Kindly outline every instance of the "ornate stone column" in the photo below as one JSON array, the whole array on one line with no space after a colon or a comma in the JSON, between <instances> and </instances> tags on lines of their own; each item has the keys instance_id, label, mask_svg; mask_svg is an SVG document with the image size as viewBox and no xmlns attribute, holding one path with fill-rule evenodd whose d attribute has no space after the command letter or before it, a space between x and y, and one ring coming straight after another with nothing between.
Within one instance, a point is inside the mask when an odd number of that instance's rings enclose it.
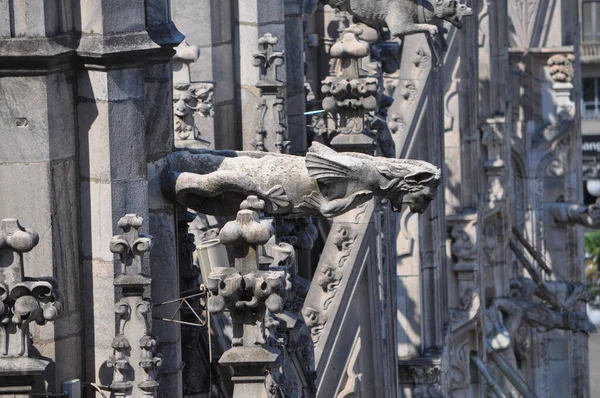
<instances>
[{"instance_id":1,"label":"ornate stone column","mask_svg":"<svg viewBox=\"0 0 600 398\"><path fill-rule=\"evenodd\" d=\"M23 254L32 250L37 244L39 240L38 234L22 227L16 219L5 219L0 222L0 397L13 398L30 398L33 385L33 377L41 375L49 364L50 360L32 357L30 353L30 323L34 322L41 326L56 319L61 309L61 304L57 301L56 280L50 277L35 278L25 277Z\"/></svg>"}]
</instances>

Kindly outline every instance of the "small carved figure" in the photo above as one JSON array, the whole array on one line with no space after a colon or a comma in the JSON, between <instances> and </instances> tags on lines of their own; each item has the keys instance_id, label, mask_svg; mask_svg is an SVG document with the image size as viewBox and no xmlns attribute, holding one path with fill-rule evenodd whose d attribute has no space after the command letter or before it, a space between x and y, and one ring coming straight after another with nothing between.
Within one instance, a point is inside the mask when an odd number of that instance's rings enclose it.
<instances>
[{"instance_id":1,"label":"small carved figure","mask_svg":"<svg viewBox=\"0 0 600 398\"><path fill-rule=\"evenodd\" d=\"M400 211L403 204L407 204L413 212L423 213L434 198L436 189L440 182L441 170L424 161L382 158L356 153L339 153L319 143L314 143L305 157L261 152L211 151L193 150L179 151L172 154L162 177L163 193L183 205L202 213L216 215L235 215L243 201L250 195L255 195L266 202L264 212L270 214L281 214L292 218L318 214L328 217L337 216L368 201L375 195L389 200L395 211Z\"/></svg>"},{"instance_id":2,"label":"small carved figure","mask_svg":"<svg viewBox=\"0 0 600 398\"><path fill-rule=\"evenodd\" d=\"M392 37L398 37L418 33L428 33L435 36L444 20L449 22L458 28L462 28L461 17L474 15L472 9L456 0L324 0L319 0L324 4L350 13L368 25L379 28L387 26Z\"/></svg>"}]
</instances>

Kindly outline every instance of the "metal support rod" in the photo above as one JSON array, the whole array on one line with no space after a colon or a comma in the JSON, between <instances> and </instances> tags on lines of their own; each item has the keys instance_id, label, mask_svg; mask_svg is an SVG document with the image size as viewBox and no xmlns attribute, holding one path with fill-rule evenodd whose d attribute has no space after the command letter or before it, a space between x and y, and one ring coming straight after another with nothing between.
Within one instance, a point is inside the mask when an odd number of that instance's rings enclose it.
<instances>
[{"instance_id":1,"label":"metal support rod","mask_svg":"<svg viewBox=\"0 0 600 398\"><path fill-rule=\"evenodd\" d=\"M493 391L497 398L508 398L502 391L487 370L484 363L475 355L471 355L471 360L475 365L481 374L492 391Z\"/></svg>"},{"instance_id":2,"label":"metal support rod","mask_svg":"<svg viewBox=\"0 0 600 398\"><path fill-rule=\"evenodd\" d=\"M494 351L489 342L486 342L486 347L490 358L509 381L519 392L524 398L535 398L535 394L531 391L521 376L501 355Z\"/></svg>"},{"instance_id":3,"label":"metal support rod","mask_svg":"<svg viewBox=\"0 0 600 398\"><path fill-rule=\"evenodd\" d=\"M543 299L548 301L555 309L562 309L562 305L560 304L558 300L548 289L542 277L535 267L529 261L525 256L519 249L514 241L511 239L509 242L509 246L519 261L526 269L540 290L540 296L543 296Z\"/></svg>"},{"instance_id":4,"label":"metal support rod","mask_svg":"<svg viewBox=\"0 0 600 398\"><path fill-rule=\"evenodd\" d=\"M556 274L561 281L565 282L565 278L559 273L555 270L552 270L547 264L542 256L531 244L516 227L513 226L512 230L514 235L517 239L526 249L535 260L545 272L549 275Z\"/></svg>"}]
</instances>

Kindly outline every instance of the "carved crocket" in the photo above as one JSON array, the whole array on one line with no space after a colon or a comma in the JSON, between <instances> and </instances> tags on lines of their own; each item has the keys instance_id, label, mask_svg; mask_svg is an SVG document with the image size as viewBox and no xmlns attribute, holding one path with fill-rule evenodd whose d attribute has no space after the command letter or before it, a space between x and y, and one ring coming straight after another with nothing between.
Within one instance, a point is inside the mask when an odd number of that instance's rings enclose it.
<instances>
[{"instance_id":1,"label":"carved crocket","mask_svg":"<svg viewBox=\"0 0 600 398\"><path fill-rule=\"evenodd\" d=\"M462 28L461 17L474 15L472 9L454 0L319 0L323 3L350 13L363 22L377 28L387 26L392 37L398 37L418 33L429 33L433 35L437 33L440 25L444 20L449 22L458 28Z\"/></svg>"},{"instance_id":2,"label":"carved crocket","mask_svg":"<svg viewBox=\"0 0 600 398\"><path fill-rule=\"evenodd\" d=\"M423 213L434 196L440 181L440 170L425 161L391 159L356 153L339 153L321 144L314 143L305 157L261 152L253 152L185 150L176 152L171 155L162 176L162 188L165 195L185 206L205 214L220 215L235 215L243 201L250 195L255 195L266 202L265 213L283 215L287 217L301 217L310 215L337 216L368 201L374 196L389 199L395 211L400 211L403 204L407 204L412 212Z\"/></svg>"}]
</instances>

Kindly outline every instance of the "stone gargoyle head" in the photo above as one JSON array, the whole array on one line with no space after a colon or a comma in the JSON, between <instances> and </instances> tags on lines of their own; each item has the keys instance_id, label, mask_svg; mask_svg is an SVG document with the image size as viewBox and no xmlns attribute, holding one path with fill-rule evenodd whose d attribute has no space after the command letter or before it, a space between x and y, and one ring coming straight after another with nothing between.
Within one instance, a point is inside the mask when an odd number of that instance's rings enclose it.
<instances>
[{"instance_id":1,"label":"stone gargoyle head","mask_svg":"<svg viewBox=\"0 0 600 398\"><path fill-rule=\"evenodd\" d=\"M403 204L408 205L412 213L423 213L427 208L429 204L435 197L436 190L440 183L440 179L441 175L439 169L425 162L419 161L414 161L415 171L411 173L406 174L406 170L407 162L412 162L408 160L385 159L385 161L375 161L375 167L380 174L380 196L389 200L395 212L400 212Z\"/></svg>"},{"instance_id":2,"label":"stone gargoyle head","mask_svg":"<svg viewBox=\"0 0 600 398\"><path fill-rule=\"evenodd\" d=\"M471 8L464 4L459 3L457 0L434 0L434 14L439 18L449 22L456 27L460 29L462 28L461 18L465 16L473 16L473 11Z\"/></svg>"},{"instance_id":3,"label":"stone gargoyle head","mask_svg":"<svg viewBox=\"0 0 600 398\"><path fill-rule=\"evenodd\" d=\"M389 200L395 212L400 211L403 204L407 204L412 212L423 213L435 196L435 192L440 183L441 174L439 169L426 162L414 160L392 159L357 153L339 153L319 143L313 143L306 157L260 152L210 151L179 151L172 154L162 176L162 188L164 195L185 206L205 214L220 215L235 215L248 195L256 195L265 202L264 212L268 214L280 214L291 218L313 215L335 217L366 202L375 196Z\"/></svg>"}]
</instances>

